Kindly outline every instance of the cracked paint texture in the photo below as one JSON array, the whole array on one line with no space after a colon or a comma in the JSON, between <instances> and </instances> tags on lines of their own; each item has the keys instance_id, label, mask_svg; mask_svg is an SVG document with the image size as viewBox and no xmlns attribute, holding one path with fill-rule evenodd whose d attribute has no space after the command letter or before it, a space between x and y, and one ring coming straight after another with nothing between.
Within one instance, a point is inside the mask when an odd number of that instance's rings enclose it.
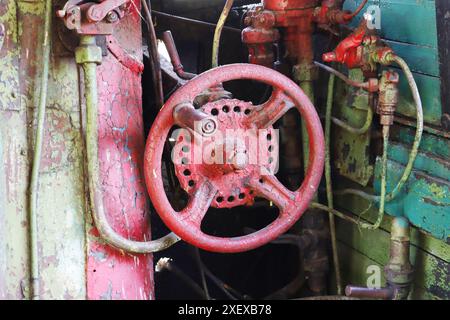
<instances>
[{"instance_id":1,"label":"cracked paint texture","mask_svg":"<svg viewBox=\"0 0 450 320\"><path fill-rule=\"evenodd\" d=\"M153 289L152 256L132 256L112 248L98 239L88 211L84 162L83 112L80 107L79 74L72 52L62 52L58 36L53 32L44 142L40 171L38 203L38 242L41 290L40 299L149 299L154 297ZM0 299L27 299L29 294L28 188L34 144L40 83L44 7L45 1L23 1L5 0L0 3L0 22L5 26L5 38L0 53L0 119L3 124L0 128L0 160L2 164L0 171L0 220ZM124 236L138 240L149 239L146 195L140 169L144 143L142 123L140 74L128 71L110 53L99 68L100 118L100 154L106 205L111 225ZM115 35L120 45L135 57L141 60L140 23L138 14L134 12L126 17Z\"/></svg>"},{"instance_id":2,"label":"cracked paint texture","mask_svg":"<svg viewBox=\"0 0 450 320\"><path fill-rule=\"evenodd\" d=\"M101 183L103 190L103 201L109 222L114 230L126 238L138 241L150 240L147 195L142 170L143 153L145 141L143 134L141 77L139 73L133 72L118 62L114 56L109 53L98 68L99 112L99 152ZM102 243L96 230L92 227L88 236L87 294L89 299L154 299L152 255L133 255L120 251ZM134 11L117 26L114 36L127 53L135 57L141 57L140 16Z\"/></svg>"}]
</instances>

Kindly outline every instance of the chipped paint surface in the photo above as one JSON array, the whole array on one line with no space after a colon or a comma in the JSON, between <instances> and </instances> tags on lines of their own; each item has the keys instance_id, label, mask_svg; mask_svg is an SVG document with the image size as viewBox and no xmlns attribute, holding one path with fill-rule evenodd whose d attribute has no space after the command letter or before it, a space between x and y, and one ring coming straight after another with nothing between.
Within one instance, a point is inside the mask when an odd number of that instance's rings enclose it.
<instances>
[{"instance_id":1,"label":"chipped paint surface","mask_svg":"<svg viewBox=\"0 0 450 320\"><path fill-rule=\"evenodd\" d=\"M148 217L147 195L143 178L142 165L144 146L144 134L142 117L141 86L140 74L128 69L112 55L107 55L98 69L99 111L99 154L104 206L112 228L123 236L138 241L150 240ZM92 299L154 299L153 266L152 255L133 255L125 253L104 244L98 237L98 233L89 222L87 229L88 234L87 257L87 298ZM138 15L135 13L126 17L117 27L114 36L130 55L141 57L140 21Z\"/></svg>"},{"instance_id":2,"label":"chipped paint surface","mask_svg":"<svg viewBox=\"0 0 450 320\"><path fill-rule=\"evenodd\" d=\"M49 83L44 144L40 172L38 214L41 299L126 299L146 299L153 298L152 256L133 256L120 252L105 245L96 237L87 208L84 163L84 146L82 128L82 113L80 109L78 69L72 54L59 54L57 48L61 47L58 37L54 35ZM40 61L43 25L44 1L19 1L7 0L0 3L0 22L5 26L5 37L3 46L0 51L0 118L4 124L0 129L0 159L3 165L0 174L0 290L0 299L28 299L28 260L29 254L27 225L28 185L36 125L36 111L40 81ZM140 171L144 141L142 123L140 75L127 70L110 54L102 65L103 76L99 81L102 104L101 129L101 145L103 177L105 185L105 202L109 203L110 221L117 231L136 239L149 239L147 216L147 199ZM134 14L126 18L127 32L120 32L119 43L141 58L139 18Z\"/></svg>"},{"instance_id":3,"label":"chipped paint surface","mask_svg":"<svg viewBox=\"0 0 450 320\"><path fill-rule=\"evenodd\" d=\"M366 186L373 174L373 166L370 162L370 147L372 130L370 129L365 133L361 134L357 134L344 130L334 124L333 129L335 138L333 150L334 164L339 174L363 186ZM367 117L369 96L365 91L346 86L339 80L337 88L337 96L336 117L353 127L360 128L364 125ZM349 73L353 80L360 81L364 80L361 70L350 70Z\"/></svg>"},{"instance_id":4,"label":"chipped paint surface","mask_svg":"<svg viewBox=\"0 0 450 320\"><path fill-rule=\"evenodd\" d=\"M23 299L26 295L26 289L28 273L27 223L26 212L26 198L28 175L28 165L27 151L28 147L27 134L27 112L21 100L19 81L19 65L20 55L18 34L19 26L16 19L19 11L16 1L1 1L0 8L0 22L5 26L5 40L0 52L0 118L4 125L0 128L1 144L1 151L0 158L2 162L0 177L0 226L0 299Z\"/></svg>"}]
</instances>

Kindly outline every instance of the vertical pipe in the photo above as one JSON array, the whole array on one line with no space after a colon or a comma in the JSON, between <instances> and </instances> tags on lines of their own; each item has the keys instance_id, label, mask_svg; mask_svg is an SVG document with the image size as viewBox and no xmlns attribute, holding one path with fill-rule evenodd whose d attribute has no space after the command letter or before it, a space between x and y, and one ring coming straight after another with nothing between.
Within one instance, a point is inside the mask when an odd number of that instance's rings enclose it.
<instances>
[{"instance_id":1,"label":"vertical pipe","mask_svg":"<svg viewBox=\"0 0 450 320\"><path fill-rule=\"evenodd\" d=\"M212 57L212 68L218 67L219 63L218 64L219 57L220 41L222 30L227 19L234 2L234 0L227 0L224 6L223 10L221 14L215 30L213 42Z\"/></svg>"},{"instance_id":2,"label":"vertical pipe","mask_svg":"<svg viewBox=\"0 0 450 320\"><path fill-rule=\"evenodd\" d=\"M34 149L31 177L29 190L30 194L29 209L30 266L30 298L33 300L39 300L40 291L39 268L38 235L37 210L38 200L39 178L40 160L41 162L43 140L44 136L45 120L47 98L48 80L49 70L51 41L50 36L51 24L52 0L45 0L44 36L42 50L42 69L40 95L38 109L38 114L37 125Z\"/></svg>"},{"instance_id":3,"label":"vertical pipe","mask_svg":"<svg viewBox=\"0 0 450 320\"><path fill-rule=\"evenodd\" d=\"M288 44L291 48L291 50L297 59L293 71L294 77L301 88L314 105L315 97L313 83L313 41L312 37L313 29L312 16L313 8L307 8L300 11L296 28L291 32L295 32L291 39L292 43ZM319 268L314 267L310 272L310 276L308 280L308 284L311 290L313 290L315 295L321 295L326 287L326 274L328 271L328 263L326 263L328 256L324 241L320 241L314 250L305 256L305 264L310 264L314 265L314 261L324 261ZM308 210L305 215L303 221L303 227L310 229L314 232L320 232L319 230L325 227L325 218L323 214L312 210ZM305 174L308 168L310 154L309 150L310 142L305 121L302 117L301 123L304 169ZM317 192L312 200L317 200Z\"/></svg>"},{"instance_id":4,"label":"vertical pipe","mask_svg":"<svg viewBox=\"0 0 450 320\"><path fill-rule=\"evenodd\" d=\"M157 42L157 38L151 14L151 4L150 0L142 0L142 4L147 21L148 33L148 45L150 56L150 62L152 75L152 79L154 84L155 98L157 111L161 108L164 103L164 96L162 80L162 76L158 53Z\"/></svg>"},{"instance_id":5,"label":"vertical pipe","mask_svg":"<svg viewBox=\"0 0 450 320\"><path fill-rule=\"evenodd\" d=\"M325 170L326 190L328 207L332 209L334 208L333 200L333 196L331 178L331 167L330 150L331 128L331 114L333 102L335 75L330 73L330 77L328 87L328 94L326 107L325 130ZM333 259L336 281L337 294L342 296L342 285L338 252L336 235L335 224L335 219L333 214L329 211L329 220L331 241L332 245Z\"/></svg>"}]
</instances>

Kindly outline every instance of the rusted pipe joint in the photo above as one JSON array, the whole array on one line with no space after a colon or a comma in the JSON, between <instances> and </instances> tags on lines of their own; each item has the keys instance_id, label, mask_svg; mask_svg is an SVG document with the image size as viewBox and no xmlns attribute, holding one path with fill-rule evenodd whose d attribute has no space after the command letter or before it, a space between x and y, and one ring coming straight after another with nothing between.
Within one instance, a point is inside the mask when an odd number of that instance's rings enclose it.
<instances>
[{"instance_id":1,"label":"rusted pipe joint","mask_svg":"<svg viewBox=\"0 0 450 320\"><path fill-rule=\"evenodd\" d=\"M275 27L275 16L272 11L264 10L260 7L258 7L253 10L248 12L247 16L244 21L247 26L242 32L242 42L247 45L249 52L249 62L253 64L263 65L272 68L274 61L274 55L273 44L281 38L279 32Z\"/></svg>"},{"instance_id":2,"label":"rusted pipe joint","mask_svg":"<svg viewBox=\"0 0 450 320\"><path fill-rule=\"evenodd\" d=\"M96 43L95 36L80 36L80 44L75 50L75 57L76 63L81 65L87 63L92 63L101 64L102 60L102 52L100 47Z\"/></svg>"},{"instance_id":3,"label":"rusted pipe joint","mask_svg":"<svg viewBox=\"0 0 450 320\"><path fill-rule=\"evenodd\" d=\"M399 81L399 75L397 72L390 70L386 71L383 71L379 87L379 101L378 105L377 110L380 116L380 124L384 126L389 126L393 124L394 119L394 115L398 103L399 95L399 91L398 87Z\"/></svg>"},{"instance_id":4,"label":"rusted pipe joint","mask_svg":"<svg viewBox=\"0 0 450 320\"><path fill-rule=\"evenodd\" d=\"M409 293L411 284L413 280L413 275L414 271L409 259L410 253L410 229L408 219L401 217L397 217L392 221L391 234L390 259L385 268L385 273L388 285L393 288L393 299L399 300L400 299L406 299Z\"/></svg>"},{"instance_id":5,"label":"rusted pipe joint","mask_svg":"<svg viewBox=\"0 0 450 320\"><path fill-rule=\"evenodd\" d=\"M407 299L410 291L413 278L413 268L409 260L410 250L410 229L408 220L403 217L397 217L392 221L390 248L390 258L388 263L385 267L385 274L387 281L387 287L377 289L353 286L347 286L345 292L348 297L400 300Z\"/></svg>"}]
</instances>

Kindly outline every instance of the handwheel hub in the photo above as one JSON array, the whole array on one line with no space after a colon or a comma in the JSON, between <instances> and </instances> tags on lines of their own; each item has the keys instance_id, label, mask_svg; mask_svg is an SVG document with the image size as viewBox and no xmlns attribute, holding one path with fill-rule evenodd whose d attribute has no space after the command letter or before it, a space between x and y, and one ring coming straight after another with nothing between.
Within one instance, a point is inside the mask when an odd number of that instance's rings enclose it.
<instances>
[{"instance_id":1,"label":"handwheel hub","mask_svg":"<svg viewBox=\"0 0 450 320\"><path fill-rule=\"evenodd\" d=\"M276 173L278 162L278 134L272 126L260 130L254 123L248 121L250 115L255 112L255 107L252 103L234 99L223 99L218 101L207 103L200 110L216 119L218 124L218 131L212 136L205 137L188 130L183 130L177 133L174 155L175 171L181 186L188 193L194 192L198 183L207 179L219 190L211 203L211 207L222 208L231 208L244 205L252 205L256 195L247 185L250 178L258 177Z\"/></svg>"}]
</instances>

